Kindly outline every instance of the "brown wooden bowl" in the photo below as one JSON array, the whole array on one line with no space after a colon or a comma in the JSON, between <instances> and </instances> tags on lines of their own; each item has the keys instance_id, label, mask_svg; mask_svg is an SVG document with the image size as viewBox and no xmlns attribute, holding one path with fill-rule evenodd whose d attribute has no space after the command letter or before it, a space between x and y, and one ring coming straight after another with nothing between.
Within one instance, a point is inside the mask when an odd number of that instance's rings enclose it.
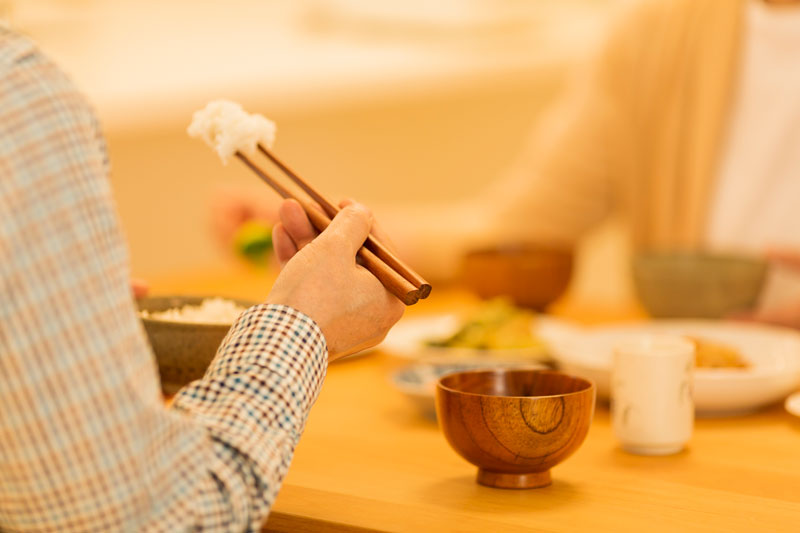
<instances>
[{"instance_id":1,"label":"brown wooden bowl","mask_svg":"<svg viewBox=\"0 0 800 533\"><path fill-rule=\"evenodd\" d=\"M442 377L437 384L436 402L437 416L447 441L465 459L478 467L477 483L493 487L519 489L544 487L551 483L550 469L570 456L583 442L588 432L593 415L595 402L595 386L590 381L554 371L517 369L500 369L496 370L461 372Z\"/></svg>"},{"instance_id":2,"label":"brown wooden bowl","mask_svg":"<svg viewBox=\"0 0 800 533\"><path fill-rule=\"evenodd\" d=\"M568 287L572 272L573 256L571 250L519 244L476 250L467 253L463 258L460 283L483 298L491 298L499 296L507 296L520 306L541 310L561 296Z\"/></svg>"}]
</instances>

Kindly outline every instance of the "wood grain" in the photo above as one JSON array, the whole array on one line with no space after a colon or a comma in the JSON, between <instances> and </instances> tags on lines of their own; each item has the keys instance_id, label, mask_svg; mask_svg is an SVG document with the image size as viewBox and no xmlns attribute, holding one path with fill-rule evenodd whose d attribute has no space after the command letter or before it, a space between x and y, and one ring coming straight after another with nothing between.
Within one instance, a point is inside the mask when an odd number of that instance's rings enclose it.
<instances>
[{"instance_id":1,"label":"wood grain","mask_svg":"<svg viewBox=\"0 0 800 533\"><path fill-rule=\"evenodd\" d=\"M699 421L687 453L659 458L632 456L621 451L613 434L607 407L599 405L585 443L567 460L553 468L553 485L530 491L498 490L475 483L475 468L453 451L436 425L421 418L409 401L385 383L387 374L407 362L379 354L332 365L273 510L304 524L310 519L375 530L484 532L493 531L640 531L656 532L697 531L753 532L755 523L759 531L795 531L800 519L800 424L779 407L746 417Z\"/></svg>"},{"instance_id":2,"label":"wood grain","mask_svg":"<svg viewBox=\"0 0 800 533\"><path fill-rule=\"evenodd\" d=\"M550 469L564 460L577 450L587 435L594 411L595 389L592 382L552 371L514 370L464 372L444 377L438 384L436 394L437 415L445 437L455 451L478 468L478 482L485 485L503 488L538 488L551 484Z\"/></svg>"}]
</instances>

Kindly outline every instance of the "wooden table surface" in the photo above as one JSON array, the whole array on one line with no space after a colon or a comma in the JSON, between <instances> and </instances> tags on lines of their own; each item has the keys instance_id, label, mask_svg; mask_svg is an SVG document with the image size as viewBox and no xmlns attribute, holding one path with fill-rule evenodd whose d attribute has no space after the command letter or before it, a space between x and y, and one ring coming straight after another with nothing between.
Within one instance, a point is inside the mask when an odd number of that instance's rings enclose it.
<instances>
[{"instance_id":1,"label":"wooden table surface","mask_svg":"<svg viewBox=\"0 0 800 533\"><path fill-rule=\"evenodd\" d=\"M413 405L390 384L390 373L408 362L379 351L332 365L265 529L271 531L458 531L469 532L520 531L800 531L800 421L777 406L748 416L698 420L688 450L675 456L645 457L623 453L613 435L607 407L599 404L587 439L577 453L553 469L553 485L542 489L515 491L486 488L475 483L476 470L449 447L435 423L420 416ZM220 280L202 282L206 291L253 298L259 284ZM414 315L463 304L462 295L447 294L411 310ZM157 287L181 290L198 281L186 279ZM597 314L578 310L572 316L598 319Z\"/></svg>"}]
</instances>

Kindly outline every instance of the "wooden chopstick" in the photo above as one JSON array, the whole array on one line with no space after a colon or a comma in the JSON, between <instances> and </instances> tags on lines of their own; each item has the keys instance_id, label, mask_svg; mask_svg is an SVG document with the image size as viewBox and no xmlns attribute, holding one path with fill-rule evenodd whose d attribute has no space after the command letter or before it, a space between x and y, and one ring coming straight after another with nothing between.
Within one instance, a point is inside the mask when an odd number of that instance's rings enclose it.
<instances>
[{"instance_id":1,"label":"wooden chopstick","mask_svg":"<svg viewBox=\"0 0 800 533\"><path fill-rule=\"evenodd\" d=\"M363 247L358 250L358 256L363 266L379 279L387 290L393 294L406 305L412 305L422 298L421 290L398 272L392 268L368 248ZM241 152L235 152L237 157L268 185L274 189L280 196L286 199L291 198L299 202L307 214L312 224L320 232L324 231L331 222L331 218L304 199L291 192Z\"/></svg>"},{"instance_id":2,"label":"wooden chopstick","mask_svg":"<svg viewBox=\"0 0 800 533\"><path fill-rule=\"evenodd\" d=\"M419 299L427 298L431 291L431 285L389 250L370 233L366 242L366 246L388 265L406 279L419 290ZM259 144L257 148L279 168L295 183L315 201L319 204L329 217L334 218L340 209L326 198L311 185L283 162L268 149Z\"/></svg>"}]
</instances>

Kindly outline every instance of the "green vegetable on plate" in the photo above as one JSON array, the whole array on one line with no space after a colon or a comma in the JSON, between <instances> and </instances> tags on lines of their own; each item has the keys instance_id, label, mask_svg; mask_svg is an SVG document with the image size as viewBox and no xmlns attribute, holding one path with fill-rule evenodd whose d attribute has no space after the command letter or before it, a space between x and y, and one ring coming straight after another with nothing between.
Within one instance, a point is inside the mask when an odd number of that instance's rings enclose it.
<instances>
[{"instance_id":1,"label":"green vegetable on plate","mask_svg":"<svg viewBox=\"0 0 800 533\"><path fill-rule=\"evenodd\" d=\"M235 251L238 255L255 264L265 264L267 261L273 249L272 236L272 227L264 222L255 220L249 220L242 224L235 233L233 242Z\"/></svg>"},{"instance_id":2,"label":"green vegetable on plate","mask_svg":"<svg viewBox=\"0 0 800 533\"><path fill-rule=\"evenodd\" d=\"M465 348L481 350L538 348L543 346L542 341L533 335L533 322L535 318L535 314L529 310L517 308L508 299L498 298L484 303L472 314L465 319L458 330L448 337L436 339L429 339L426 344L433 347L458 348Z\"/></svg>"}]
</instances>

